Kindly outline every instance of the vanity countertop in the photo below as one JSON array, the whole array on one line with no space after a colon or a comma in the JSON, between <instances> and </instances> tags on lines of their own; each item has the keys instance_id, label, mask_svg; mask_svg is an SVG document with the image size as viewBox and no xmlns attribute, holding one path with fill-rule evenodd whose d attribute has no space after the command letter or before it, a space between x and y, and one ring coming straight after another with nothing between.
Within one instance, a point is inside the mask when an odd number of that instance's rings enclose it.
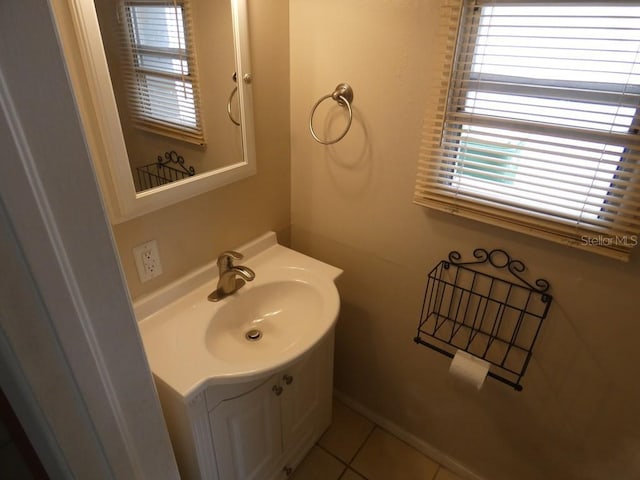
<instances>
[{"instance_id":1,"label":"vanity countertop","mask_svg":"<svg viewBox=\"0 0 640 480\"><path fill-rule=\"evenodd\" d=\"M216 288L218 277L216 261L135 302L134 307L148 361L155 377L184 397L189 397L210 385L235 383L255 380L291 363L312 348L334 327L339 309L339 296L334 282L342 270L285 247L278 244L275 233L270 232L238 248L245 257L237 263L252 268L257 278L220 302L209 302L206 297ZM264 338L253 343L246 338L244 331L256 326L264 331Z\"/></svg>"}]
</instances>

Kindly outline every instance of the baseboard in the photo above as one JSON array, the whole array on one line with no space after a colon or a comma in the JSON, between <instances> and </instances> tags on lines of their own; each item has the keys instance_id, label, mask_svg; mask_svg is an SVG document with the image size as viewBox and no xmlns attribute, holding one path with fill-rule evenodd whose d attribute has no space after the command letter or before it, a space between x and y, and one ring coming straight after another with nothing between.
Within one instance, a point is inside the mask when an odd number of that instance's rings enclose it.
<instances>
[{"instance_id":1,"label":"baseboard","mask_svg":"<svg viewBox=\"0 0 640 480\"><path fill-rule=\"evenodd\" d=\"M338 400L386 430L414 448L443 466L464 480L487 480L478 475L462 464L425 441L408 432L396 424L376 413L355 400L351 397L338 390L334 390L334 395Z\"/></svg>"}]
</instances>

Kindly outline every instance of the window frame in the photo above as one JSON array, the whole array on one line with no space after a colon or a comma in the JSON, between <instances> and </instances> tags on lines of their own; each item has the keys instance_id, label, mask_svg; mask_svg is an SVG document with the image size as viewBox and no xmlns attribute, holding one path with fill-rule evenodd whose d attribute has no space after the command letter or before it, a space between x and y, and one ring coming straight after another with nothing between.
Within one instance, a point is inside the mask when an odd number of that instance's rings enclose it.
<instances>
[{"instance_id":1,"label":"window frame","mask_svg":"<svg viewBox=\"0 0 640 480\"><path fill-rule=\"evenodd\" d=\"M548 4L548 1L486 1L451 0L444 2L441 37L446 40L439 47L444 59L442 68L433 79L440 99L428 106L419 165L414 202L421 205L566 244L627 261L631 250L638 243L639 221L631 229L624 227L619 235L616 217L612 221L612 233L594 231L590 232L558 225L558 220L551 215L543 215L533 209L509 207L500 212L500 200L489 201L483 205L481 201L447 198L447 181L452 185L459 169L460 149L454 152L442 144L445 124L464 119L459 125L483 126L515 131L524 126L527 132L558 137L561 131L570 132L565 138L579 139L576 128L502 117L466 114L466 92L485 92L512 95L530 95L535 88L537 98L542 96L539 92L545 92L544 99L556 100L585 101L591 103L600 103L617 106L621 103L612 85L617 85L620 93L628 86L624 84L607 84L602 82L533 80L523 77L482 73L482 79L469 68L464 72L456 68L457 61L467 66L472 65L477 44L467 40L476 34L480 24L483 8L503 4ZM635 179L630 188L635 194L640 187L638 183L638 146L623 145L623 150L614 180L631 165ZM601 215L608 215L607 205L624 203L625 199L608 193L601 207ZM640 109L636 98L626 105L635 108L635 115L628 132L636 135ZM584 130L583 141L593 141L593 132ZM584 5L588 2L561 2L567 5ZM632 87L635 94L640 94L640 84ZM640 216L637 205L633 215ZM454 90L456 94L453 100L449 98ZM620 239L625 245L614 245ZM635 159L627 159L631 151ZM638 1L625 3L640 5ZM577 92L575 86L584 88ZM463 9L473 9L469 13ZM570 84L572 89L565 88Z\"/></svg>"},{"instance_id":2,"label":"window frame","mask_svg":"<svg viewBox=\"0 0 640 480\"><path fill-rule=\"evenodd\" d=\"M580 81L544 80L515 76L482 73L482 81L479 75L472 72L465 72L457 73L454 67L452 83L466 84L466 87L456 87L460 91L473 91L493 93L502 93L527 96L534 92L528 85L538 85L539 91L546 91L553 94L544 95L545 99L576 101L585 101L610 105L617 105L621 103L619 97L611 98L631 89L635 93L640 94L640 85L630 86L624 84L599 82ZM503 0L476 0L473 6L463 4L462 9L470 8L479 13L483 7L488 7L502 3L509 4L517 4L518 2ZM478 23L481 18L482 13L466 16L463 11L461 15L461 21L468 20L471 25L460 25L461 30L466 28L476 32L479 27ZM534 123L525 121L529 131L545 134L549 132L550 127L555 130L562 128L558 126L549 127L542 125L537 129ZM466 43L471 51L462 50L456 53L456 62L460 61L460 56L475 57L474 45ZM502 127L518 126L518 121L509 121L505 119ZM623 105L636 108L636 119L638 116L638 104L629 102ZM480 88L484 84L499 85L503 88ZM520 2L524 4L533 3L550 3L543 0L537 2L533 1ZM573 1L577 6L584 5L589 2L583 2ZM490 121L491 127L500 122L494 119ZM592 133L587 133L585 139L591 139ZM640 1L634 3L640 6ZM601 93L594 94L594 90ZM460 32L459 37L465 34ZM583 95L578 95L581 90ZM464 101L461 97L460 102Z\"/></svg>"},{"instance_id":3,"label":"window frame","mask_svg":"<svg viewBox=\"0 0 640 480\"><path fill-rule=\"evenodd\" d=\"M123 53L125 57L125 77L130 117L137 128L164 136L174 138L201 146L205 146L205 140L200 101L199 85L189 0L121 0L122 31ZM139 19L132 13L134 7L180 8L183 35L178 38L179 43L184 43L184 47L168 47L150 46L135 41L139 37L137 25ZM175 71L142 65L145 56L166 59L183 64ZM153 87L153 82L173 82L175 91L175 106L166 106L159 97L166 94L172 88L167 84ZM185 117L192 117L192 121L179 119L182 104L187 103ZM154 98L153 88L157 89ZM172 121L172 116L177 118Z\"/></svg>"}]
</instances>

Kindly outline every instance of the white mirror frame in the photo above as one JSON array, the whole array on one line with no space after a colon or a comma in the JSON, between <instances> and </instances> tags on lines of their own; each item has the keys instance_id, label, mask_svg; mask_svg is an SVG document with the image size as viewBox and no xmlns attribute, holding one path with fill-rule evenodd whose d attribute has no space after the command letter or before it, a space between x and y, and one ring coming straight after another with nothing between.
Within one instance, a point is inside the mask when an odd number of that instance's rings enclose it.
<instances>
[{"instance_id":1,"label":"white mirror frame","mask_svg":"<svg viewBox=\"0 0 640 480\"><path fill-rule=\"evenodd\" d=\"M243 161L185 179L177 183L169 184L141 192L136 192L112 86L93 0L51 0L60 38L89 148L107 206L111 222L118 223L142 215L247 177L256 173L255 145L247 9L247 0L231 0L236 65L237 69L242 135Z\"/></svg>"}]
</instances>

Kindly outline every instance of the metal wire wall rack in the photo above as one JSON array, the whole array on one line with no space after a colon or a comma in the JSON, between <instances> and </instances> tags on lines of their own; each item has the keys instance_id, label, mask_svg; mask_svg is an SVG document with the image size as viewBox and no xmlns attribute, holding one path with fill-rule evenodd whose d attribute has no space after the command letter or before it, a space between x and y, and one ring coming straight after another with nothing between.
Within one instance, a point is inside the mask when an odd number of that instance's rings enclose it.
<instances>
[{"instance_id":1,"label":"metal wire wall rack","mask_svg":"<svg viewBox=\"0 0 640 480\"><path fill-rule=\"evenodd\" d=\"M189 177L195 175L195 169L190 166L188 167L184 165L185 159L175 151L171 151L164 154L164 159L158 154L156 162L142 166L136 168L139 188L138 191L142 191L151 188L159 186Z\"/></svg>"},{"instance_id":2,"label":"metal wire wall rack","mask_svg":"<svg viewBox=\"0 0 640 480\"><path fill-rule=\"evenodd\" d=\"M452 358L458 348L491 363L489 376L518 390L522 390L521 380L525 373L532 355L532 351L543 321L546 317L553 299L548 292L550 285L546 280L539 278L532 284L523 278L522 273L527 269L520 260L514 260L503 250L498 249L489 251L479 248L473 251L474 260L463 262L459 253L455 251L450 252L447 260L443 260L429 272L418 329L414 341ZM505 272L499 277L492 274L496 270Z\"/></svg>"}]
</instances>

